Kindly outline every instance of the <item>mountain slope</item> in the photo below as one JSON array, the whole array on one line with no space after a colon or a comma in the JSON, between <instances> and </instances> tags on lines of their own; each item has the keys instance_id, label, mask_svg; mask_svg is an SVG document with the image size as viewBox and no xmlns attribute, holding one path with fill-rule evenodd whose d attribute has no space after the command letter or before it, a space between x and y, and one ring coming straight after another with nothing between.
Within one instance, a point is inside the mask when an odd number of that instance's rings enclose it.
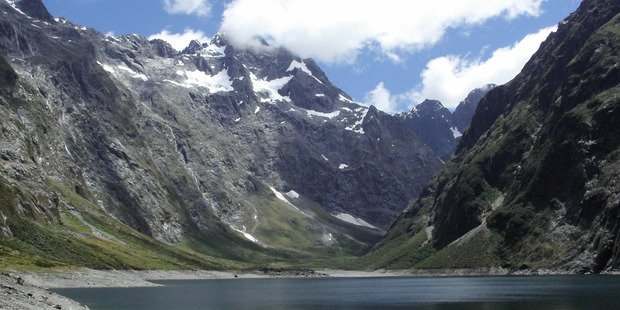
<instances>
[{"instance_id":1,"label":"mountain slope","mask_svg":"<svg viewBox=\"0 0 620 310\"><path fill-rule=\"evenodd\" d=\"M618 268L620 248L618 217L620 188L617 181L620 171L620 134L617 126L620 115L620 72L618 68L620 41L620 1L584 0L578 10L560 24L558 30L550 36L514 80L489 92L480 102L470 126L460 141L455 155L428 184L421 195L397 220L384 239L365 260L373 266L406 267L465 267L498 266L528 268L551 268L582 272L596 272Z\"/></svg>"},{"instance_id":2,"label":"mountain slope","mask_svg":"<svg viewBox=\"0 0 620 310\"><path fill-rule=\"evenodd\" d=\"M62 18L52 19L40 0L1 1L0 48L2 71L1 116L2 133L0 177L7 191L14 192L17 202L0 204L2 214L14 214L2 223L5 245L25 252L32 244L26 235L17 235L18 222L35 223L44 235L57 236L56 228L67 224L63 214L70 213L77 226L94 225L85 214L94 213L121 222L148 238L215 256L249 262L266 262L312 257L361 254L374 244L407 204L417 196L428 178L441 166L438 157L396 119L373 108L358 106L341 90L332 85L314 61L298 57L285 50L266 46L258 40L255 48L237 49L227 42L225 34L217 34L210 43L193 42L180 54L160 39L151 41L136 35L110 37ZM119 238L118 242L132 245L130 240ZM70 242L59 245L71 250Z\"/></svg>"},{"instance_id":3,"label":"mountain slope","mask_svg":"<svg viewBox=\"0 0 620 310\"><path fill-rule=\"evenodd\" d=\"M415 132L418 137L446 162L454 152L458 141L469 124L477 106L481 98L496 85L490 84L472 91L466 97L457 107L452 113L438 101L434 100L425 100L410 111L405 113L398 113L395 116L403 120L406 126Z\"/></svg>"}]
</instances>

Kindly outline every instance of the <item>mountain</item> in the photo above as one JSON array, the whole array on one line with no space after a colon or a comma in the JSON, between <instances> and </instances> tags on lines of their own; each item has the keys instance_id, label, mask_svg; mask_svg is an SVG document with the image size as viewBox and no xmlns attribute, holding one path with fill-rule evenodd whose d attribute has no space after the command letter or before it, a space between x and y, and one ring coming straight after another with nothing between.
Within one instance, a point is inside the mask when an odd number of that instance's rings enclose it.
<instances>
[{"instance_id":1,"label":"mountain","mask_svg":"<svg viewBox=\"0 0 620 310\"><path fill-rule=\"evenodd\" d=\"M491 90L498 86L494 84L488 84L484 86L473 90L472 90L464 100L460 102L452 114L452 123L458 130L462 134L466 129L469 125L477 107L481 99Z\"/></svg>"},{"instance_id":2,"label":"mountain","mask_svg":"<svg viewBox=\"0 0 620 310\"><path fill-rule=\"evenodd\" d=\"M617 269L620 262L619 217L620 134L618 124L620 120L620 57L620 1L584 0L578 10L559 24L557 32L551 34L525 66L520 74L511 81L488 92L480 102L470 125L459 142L455 155L429 182L418 199L408 207L391 228L385 238L364 260L370 266L395 268L498 267L532 269L545 268L574 272L598 272Z\"/></svg>"},{"instance_id":3,"label":"mountain","mask_svg":"<svg viewBox=\"0 0 620 310\"><path fill-rule=\"evenodd\" d=\"M396 118L372 108L362 107L330 82L313 60L300 58L283 49L270 47L258 38L254 47L239 49L228 43L225 33L217 33L209 43L193 42L180 53L162 40L148 40L138 35L108 36L65 19L51 17L40 0L0 0L0 36L0 105L1 134L0 153L1 228L0 251L13 258L29 256L42 264L73 264L101 268L152 268L149 261L134 261L136 255L176 264L177 257L185 257L184 266L203 266L200 260L214 265L233 264L229 261L193 257L198 254L251 263L289 261L298 259L356 255L368 250L406 206L417 197L427 180L439 169L442 161Z\"/></svg>"},{"instance_id":4,"label":"mountain","mask_svg":"<svg viewBox=\"0 0 620 310\"><path fill-rule=\"evenodd\" d=\"M395 116L403 120L407 127L414 131L419 138L435 152L439 155L442 160L447 161L454 152L458 141L469 124L480 99L491 89L495 87L494 83L471 91L466 98L457 107L453 113L444 107L440 101L427 99L415 107L411 111L404 113L397 113Z\"/></svg>"}]
</instances>

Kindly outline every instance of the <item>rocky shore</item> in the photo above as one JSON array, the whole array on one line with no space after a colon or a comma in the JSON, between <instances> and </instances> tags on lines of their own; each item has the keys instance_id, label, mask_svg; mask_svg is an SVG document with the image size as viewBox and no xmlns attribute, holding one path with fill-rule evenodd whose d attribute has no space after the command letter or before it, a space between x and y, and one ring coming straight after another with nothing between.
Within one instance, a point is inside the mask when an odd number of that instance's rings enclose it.
<instances>
[{"instance_id":1,"label":"rocky shore","mask_svg":"<svg viewBox=\"0 0 620 310\"><path fill-rule=\"evenodd\" d=\"M0 309L23 310L58 309L83 310L88 308L72 300L52 292L38 285L33 284L16 274L2 273L0 276Z\"/></svg>"}]
</instances>

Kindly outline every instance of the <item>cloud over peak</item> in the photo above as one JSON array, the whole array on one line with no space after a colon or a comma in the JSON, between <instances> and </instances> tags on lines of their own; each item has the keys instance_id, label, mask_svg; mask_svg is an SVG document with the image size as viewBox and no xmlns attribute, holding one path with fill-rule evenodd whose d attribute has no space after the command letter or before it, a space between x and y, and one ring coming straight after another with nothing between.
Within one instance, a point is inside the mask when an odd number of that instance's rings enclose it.
<instances>
[{"instance_id":1,"label":"cloud over peak","mask_svg":"<svg viewBox=\"0 0 620 310\"><path fill-rule=\"evenodd\" d=\"M183 49L187 47L192 40L197 40L202 43L210 42L210 39L205 35L203 31L186 28L183 33L171 33L165 29L159 33L148 36L148 40L159 39L166 41L172 45L172 47L178 51L182 51Z\"/></svg>"},{"instance_id":2,"label":"cloud over peak","mask_svg":"<svg viewBox=\"0 0 620 310\"><path fill-rule=\"evenodd\" d=\"M233 0L227 7L223 15L222 28L237 44L248 42L256 35L266 38L271 44L283 46L305 57L312 57L325 62L353 62L358 53L365 47L378 46L381 51L391 58L402 52L416 51L437 43L442 37L447 29L467 25L479 24L496 17L512 19L522 15L536 15L540 14L542 0L472 0L468 1L456 0L436 0L432 1L392 0L377 1L365 0Z\"/></svg>"},{"instance_id":3,"label":"cloud over peak","mask_svg":"<svg viewBox=\"0 0 620 310\"><path fill-rule=\"evenodd\" d=\"M422 81L420 85L406 95L409 101L418 103L428 98L439 100L447 107L452 109L456 107L460 101L464 99L471 90L490 83L503 84L515 77L550 33L556 30L556 25L528 35L521 40L512 45L495 50L487 60L477 59L471 60L458 56L450 55L436 58L427 63L426 67L421 74Z\"/></svg>"}]
</instances>

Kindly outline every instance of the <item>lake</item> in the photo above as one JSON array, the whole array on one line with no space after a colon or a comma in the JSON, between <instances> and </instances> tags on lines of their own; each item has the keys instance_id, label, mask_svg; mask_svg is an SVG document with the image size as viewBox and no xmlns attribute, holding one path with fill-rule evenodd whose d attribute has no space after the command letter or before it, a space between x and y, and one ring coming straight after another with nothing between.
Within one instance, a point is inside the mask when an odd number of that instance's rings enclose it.
<instances>
[{"instance_id":1,"label":"lake","mask_svg":"<svg viewBox=\"0 0 620 310\"><path fill-rule=\"evenodd\" d=\"M475 277L419 277L268 279L193 280L171 281L154 281L165 286L142 288L103 288L57 289L53 291L86 305L91 309L170 309L255 310L264 309L299 310L344 309L430 309L436 310L459 309L539 309L572 310L620 309L620 277L597 275L577 275L573 276L529 276Z\"/></svg>"}]
</instances>

